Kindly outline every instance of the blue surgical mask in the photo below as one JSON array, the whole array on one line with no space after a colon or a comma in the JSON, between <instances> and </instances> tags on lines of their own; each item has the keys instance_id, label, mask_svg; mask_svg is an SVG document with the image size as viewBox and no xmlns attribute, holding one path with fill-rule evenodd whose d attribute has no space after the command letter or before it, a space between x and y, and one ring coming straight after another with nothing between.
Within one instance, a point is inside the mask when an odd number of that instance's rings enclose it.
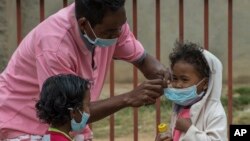
<instances>
[{"instance_id":1,"label":"blue surgical mask","mask_svg":"<svg viewBox=\"0 0 250 141\"><path fill-rule=\"evenodd\" d=\"M79 123L76 122L74 118L71 120L71 125L72 131L79 132L83 131L83 130L85 127L90 116L88 113L84 112L83 113L80 111L79 111L82 116L81 122Z\"/></svg>"},{"instance_id":2,"label":"blue surgical mask","mask_svg":"<svg viewBox=\"0 0 250 141\"><path fill-rule=\"evenodd\" d=\"M94 41L90 38L89 37L86 33L83 35L90 43L103 48L111 46L115 44L116 44L118 38L108 39L106 39L98 38L90 25L88 21L88 23L89 25L91 30L93 33L95 37L95 40Z\"/></svg>"},{"instance_id":3,"label":"blue surgical mask","mask_svg":"<svg viewBox=\"0 0 250 141\"><path fill-rule=\"evenodd\" d=\"M196 85L191 86L186 88L181 89L173 88L168 88L164 89L164 94L166 97L166 98L170 100L176 104L183 106L189 106L195 103L201 99L205 93L204 91L198 95L197 92L197 86L205 79L203 79Z\"/></svg>"}]
</instances>

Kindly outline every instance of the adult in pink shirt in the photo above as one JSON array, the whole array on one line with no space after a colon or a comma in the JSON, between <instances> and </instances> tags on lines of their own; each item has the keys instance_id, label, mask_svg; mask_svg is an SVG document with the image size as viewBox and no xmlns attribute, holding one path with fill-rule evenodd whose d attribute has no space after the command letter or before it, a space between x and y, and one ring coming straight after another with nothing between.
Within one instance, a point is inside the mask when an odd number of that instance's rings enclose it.
<instances>
[{"instance_id":1,"label":"adult in pink shirt","mask_svg":"<svg viewBox=\"0 0 250 141\"><path fill-rule=\"evenodd\" d=\"M156 59L145 52L140 42L136 40L127 23L126 13L124 7L125 0L75 0L75 3L72 4L49 17L33 29L23 40L12 56L7 66L0 76L0 140L4 140L28 135L43 135L48 128L48 125L42 124L37 118L34 106L38 98L41 87L43 83L48 77L58 74L73 74L90 80L92 84L91 89L90 122L96 121L108 116L126 107L138 107L147 104L153 104L157 98L163 94L162 84L165 83L161 80L167 77L167 72L164 66L157 61ZM144 82L133 90L126 93L103 100L98 100L103 86L106 74L112 59L120 59L131 63L137 67L149 80ZM85 140L89 135L90 134L85 134ZM87 133L91 132L86 129Z\"/></svg>"}]
</instances>

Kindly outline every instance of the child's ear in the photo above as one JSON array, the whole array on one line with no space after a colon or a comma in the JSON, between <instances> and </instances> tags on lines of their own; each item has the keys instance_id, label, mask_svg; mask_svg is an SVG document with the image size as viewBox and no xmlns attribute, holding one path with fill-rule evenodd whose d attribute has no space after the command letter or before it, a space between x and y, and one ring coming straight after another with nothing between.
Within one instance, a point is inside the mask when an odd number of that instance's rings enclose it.
<instances>
[{"instance_id":1,"label":"child's ear","mask_svg":"<svg viewBox=\"0 0 250 141\"><path fill-rule=\"evenodd\" d=\"M75 118L77 113L76 114L76 110L70 110L70 116L71 118Z\"/></svg>"}]
</instances>

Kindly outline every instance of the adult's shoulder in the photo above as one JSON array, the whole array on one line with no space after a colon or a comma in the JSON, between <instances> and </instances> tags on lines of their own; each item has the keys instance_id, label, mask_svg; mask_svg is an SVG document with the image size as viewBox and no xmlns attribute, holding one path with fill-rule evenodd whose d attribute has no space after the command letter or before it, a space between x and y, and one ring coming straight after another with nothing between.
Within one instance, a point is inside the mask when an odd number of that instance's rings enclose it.
<instances>
[{"instance_id":1,"label":"adult's shoulder","mask_svg":"<svg viewBox=\"0 0 250 141\"><path fill-rule=\"evenodd\" d=\"M37 45L40 50L44 50L57 51L62 45L70 46L74 45L75 40L74 39L75 37L78 33L77 25L74 10L74 4L72 4L65 8L52 15L45 20L36 27L32 33L35 38Z\"/></svg>"}]
</instances>

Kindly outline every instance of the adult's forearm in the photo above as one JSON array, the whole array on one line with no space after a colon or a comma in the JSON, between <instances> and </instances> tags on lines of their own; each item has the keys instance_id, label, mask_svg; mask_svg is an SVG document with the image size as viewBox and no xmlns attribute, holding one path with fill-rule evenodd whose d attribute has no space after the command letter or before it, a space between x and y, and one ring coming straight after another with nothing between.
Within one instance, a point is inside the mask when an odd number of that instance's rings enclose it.
<instances>
[{"instance_id":1,"label":"adult's forearm","mask_svg":"<svg viewBox=\"0 0 250 141\"><path fill-rule=\"evenodd\" d=\"M124 94L119 95L105 99L106 100L100 100L95 102L91 102L90 105L90 117L89 122L93 122L104 118L126 107L139 107L143 105L155 104L155 99L161 96L163 92L162 89L163 80L161 79L155 79L153 80L148 80L141 83L141 84L131 91Z\"/></svg>"},{"instance_id":2,"label":"adult's forearm","mask_svg":"<svg viewBox=\"0 0 250 141\"><path fill-rule=\"evenodd\" d=\"M124 108L129 106L126 98L127 96L127 94L122 94L117 96L116 96L103 100L92 102L90 104L90 116L91 114L89 121L88 121L89 123L97 121L106 117Z\"/></svg>"},{"instance_id":3,"label":"adult's forearm","mask_svg":"<svg viewBox=\"0 0 250 141\"><path fill-rule=\"evenodd\" d=\"M154 57L148 54L147 53L145 57L140 63L134 64L144 75L147 79L152 79L161 78L161 79L165 77L166 72L167 72L165 67Z\"/></svg>"}]
</instances>

